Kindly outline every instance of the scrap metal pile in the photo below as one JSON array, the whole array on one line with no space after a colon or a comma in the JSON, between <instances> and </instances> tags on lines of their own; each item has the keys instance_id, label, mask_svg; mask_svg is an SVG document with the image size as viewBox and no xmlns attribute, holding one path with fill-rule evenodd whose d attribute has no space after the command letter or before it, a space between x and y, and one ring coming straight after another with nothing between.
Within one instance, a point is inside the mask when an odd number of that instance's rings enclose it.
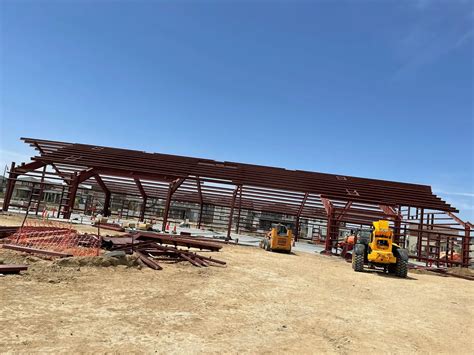
<instances>
[{"instance_id":1,"label":"scrap metal pile","mask_svg":"<svg viewBox=\"0 0 474 355\"><path fill-rule=\"evenodd\" d=\"M226 262L216 259L212 257L199 254L191 249L196 249L207 252L217 252L223 247L220 244L193 238L194 237L174 236L170 235L145 232L139 232L120 237L104 237L102 240L102 246L107 249L113 251L123 251L129 254L135 253L145 265L156 270L161 270L162 268L158 262L173 263L186 261L197 267L204 267L220 265L226 265Z\"/></svg>"}]
</instances>

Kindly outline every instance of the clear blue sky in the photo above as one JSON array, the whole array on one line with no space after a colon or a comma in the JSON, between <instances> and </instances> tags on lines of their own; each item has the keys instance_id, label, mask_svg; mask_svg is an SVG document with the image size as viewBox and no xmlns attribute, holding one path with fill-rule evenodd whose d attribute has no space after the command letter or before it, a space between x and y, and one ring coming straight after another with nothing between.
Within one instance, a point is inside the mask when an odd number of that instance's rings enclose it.
<instances>
[{"instance_id":1,"label":"clear blue sky","mask_svg":"<svg viewBox=\"0 0 474 355\"><path fill-rule=\"evenodd\" d=\"M473 38L474 10L472 1L213 1L198 2L168 1L3 1L1 5L1 163L23 160L33 152L19 141L20 136L89 143L168 153L384 179L430 184L437 193L462 210L461 216L474 220L473 132Z\"/></svg>"}]
</instances>

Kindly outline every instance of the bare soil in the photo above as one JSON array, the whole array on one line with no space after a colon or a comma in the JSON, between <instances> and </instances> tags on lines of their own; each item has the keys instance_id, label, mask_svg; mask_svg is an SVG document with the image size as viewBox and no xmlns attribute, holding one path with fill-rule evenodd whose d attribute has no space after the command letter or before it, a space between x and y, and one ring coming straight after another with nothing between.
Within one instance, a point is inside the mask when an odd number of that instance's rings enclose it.
<instances>
[{"instance_id":1,"label":"bare soil","mask_svg":"<svg viewBox=\"0 0 474 355\"><path fill-rule=\"evenodd\" d=\"M267 252L256 248L230 245L212 255L228 262L226 267L195 268L188 263L166 264L161 272L137 266L93 267L83 263L49 261L7 250L0 249L0 258L6 263L29 263L30 269L21 275L0 277L0 352L44 352L195 353L397 353L443 353L474 354L474 283L466 280L429 274L409 274L409 279L400 279L372 271L354 273L349 264L339 258L303 253L289 255ZM4 225L0 215L0 225Z\"/></svg>"}]
</instances>

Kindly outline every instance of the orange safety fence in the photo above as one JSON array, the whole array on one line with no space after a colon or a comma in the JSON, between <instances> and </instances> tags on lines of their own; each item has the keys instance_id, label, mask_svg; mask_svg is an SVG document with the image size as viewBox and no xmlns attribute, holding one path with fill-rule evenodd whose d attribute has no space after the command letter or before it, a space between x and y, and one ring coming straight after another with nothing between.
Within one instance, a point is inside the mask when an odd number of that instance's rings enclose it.
<instances>
[{"instance_id":1,"label":"orange safety fence","mask_svg":"<svg viewBox=\"0 0 474 355\"><path fill-rule=\"evenodd\" d=\"M16 232L10 236L4 239L5 243L19 246L63 253L75 256L93 256L98 255L101 242L99 236L91 234L80 234L69 224L46 220L26 220L24 225Z\"/></svg>"}]
</instances>

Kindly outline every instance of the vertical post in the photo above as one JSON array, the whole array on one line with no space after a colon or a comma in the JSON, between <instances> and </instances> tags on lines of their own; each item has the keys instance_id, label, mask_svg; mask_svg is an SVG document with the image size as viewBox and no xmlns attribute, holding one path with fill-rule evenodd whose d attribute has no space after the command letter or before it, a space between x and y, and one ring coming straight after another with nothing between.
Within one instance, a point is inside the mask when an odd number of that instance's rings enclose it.
<instances>
[{"instance_id":1,"label":"vertical post","mask_svg":"<svg viewBox=\"0 0 474 355\"><path fill-rule=\"evenodd\" d=\"M300 226L300 217L298 216L296 217L295 230L295 236L294 241L297 242L299 238Z\"/></svg>"},{"instance_id":2,"label":"vertical post","mask_svg":"<svg viewBox=\"0 0 474 355\"><path fill-rule=\"evenodd\" d=\"M231 239L231 232L233 215L235 202L238 190L239 190L239 186L236 186L233 193L231 205L230 207L231 207L228 223L227 236L225 240L227 241Z\"/></svg>"},{"instance_id":3,"label":"vertical post","mask_svg":"<svg viewBox=\"0 0 474 355\"><path fill-rule=\"evenodd\" d=\"M165 203L165 208L163 214L163 220L162 227L162 231L164 231L166 230L166 226L168 219L168 215L170 207L172 194L172 189L173 185L171 182L169 185L166 202Z\"/></svg>"},{"instance_id":4,"label":"vertical post","mask_svg":"<svg viewBox=\"0 0 474 355\"><path fill-rule=\"evenodd\" d=\"M62 186L62 190L59 203L57 214L57 218L59 218L61 213L61 207L63 207L62 204L64 197L65 190L65 186L63 184Z\"/></svg>"},{"instance_id":5,"label":"vertical post","mask_svg":"<svg viewBox=\"0 0 474 355\"><path fill-rule=\"evenodd\" d=\"M240 186L239 197L238 215L237 218L236 231L237 235L239 233L240 219L241 213L242 195L242 190L243 190L242 186Z\"/></svg>"},{"instance_id":6,"label":"vertical post","mask_svg":"<svg viewBox=\"0 0 474 355\"><path fill-rule=\"evenodd\" d=\"M334 216L334 211L332 207L330 208L330 212L328 215L327 225L327 229L325 243L325 252L329 254L333 253L332 252L332 238L333 228L334 220L333 222Z\"/></svg>"},{"instance_id":7,"label":"vertical post","mask_svg":"<svg viewBox=\"0 0 474 355\"><path fill-rule=\"evenodd\" d=\"M38 198L38 200L35 211L35 215L39 215L38 214L40 208L40 204L43 197L44 185L44 181L46 169L46 164L43 168L42 173L40 184L40 190ZM34 187L33 188L34 190Z\"/></svg>"},{"instance_id":8,"label":"vertical post","mask_svg":"<svg viewBox=\"0 0 474 355\"><path fill-rule=\"evenodd\" d=\"M300 216L302 212L306 202L309 195L309 193L307 192L305 193L300 206L298 210L296 218L295 233L295 237L294 242L298 241L299 237L300 229Z\"/></svg>"},{"instance_id":9,"label":"vertical post","mask_svg":"<svg viewBox=\"0 0 474 355\"><path fill-rule=\"evenodd\" d=\"M162 231L165 231L168 218L169 211L171 202L171 199L173 194L185 180L184 178L178 178L169 184L169 187L163 217Z\"/></svg>"},{"instance_id":10,"label":"vertical post","mask_svg":"<svg viewBox=\"0 0 474 355\"><path fill-rule=\"evenodd\" d=\"M395 230L394 237L394 241L397 245L400 241L401 233L401 222L402 218L401 215L401 206L398 206L398 211L397 215L395 219L394 226L394 232Z\"/></svg>"},{"instance_id":11,"label":"vertical post","mask_svg":"<svg viewBox=\"0 0 474 355\"><path fill-rule=\"evenodd\" d=\"M79 183L78 176L76 175L72 181L71 184L68 196L68 202L66 206L67 208L64 214L64 219L69 219L73 210L74 206Z\"/></svg>"},{"instance_id":12,"label":"vertical post","mask_svg":"<svg viewBox=\"0 0 474 355\"><path fill-rule=\"evenodd\" d=\"M91 196L88 194L87 193L86 200L84 206L84 208L83 212L85 216L87 212L87 211L90 207L91 205L91 201L90 203Z\"/></svg>"},{"instance_id":13,"label":"vertical post","mask_svg":"<svg viewBox=\"0 0 474 355\"><path fill-rule=\"evenodd\" d=\"M8 211L8 210L13 193L13 192L18 174L14 173L15 167L15 163L13 162L12 161L11 165L5 193L4 198L2 210L4 211Z\"/></svg>"},{"instance_id":14,"label":"vertical post","mask_svg":"<svg viewBox=\"0 0 474 355\"><path fill-rule=\"evenodd\" d=\"M199 196L200 204L200 208L198 224L198 229L200 229L202 224L203 205L203 198L202 194L201 183L199 177L198 177L196 181L197 185L197 188Z\"/></svg>"},{"instance_id":15,"label":"vertical post","mask_svg":"<svg viewBox=\"0 0 474 355\"><path fill-rule=\"evenodd\" d=\"M120 219L124 219L123 213L124 209L125 199L125 195L122 195L122 201L120 215Z\"/></svg>"},{"instance_id":16,"label":"vertical post","mask_svg":"<svg viewBox=\"0 0 474 355\"><path fill-rule=\"evenodd\" d=\"M111 197L111 193L108 189L105 193L104 211L103 212L104 217L106 217L110 216L110 207Z\"/></svg>"},{"instance_id":17,"label":"vertical post","mask_svg":"<svg viewBox=\"0 0 474 355\"><path fill-rule=\"evenodd\" d=\"M145 196L143 197L143 201L142 203L140 212L139 221L143 222L144 220L146 208L147 200L147 196Z\"/></svg>"},{"instance_id":18,"label":"vertical post","mask_svg":"<svg viewBox=\"0 0 474 355\"><path fill-rule=\"evenodd\" d=\"M419 229L418 234L418 240L417 249L418 257L418 261L420 261L422 248L423 229L424 217L424 210L425 209L421 208L420 213L420 222L418 228Z\"/></svg>"},{"instance_id":19,"label":"vertical post","mask_svg":"<svg viewBox=\"0 0 474 355\"><path fill-rule=\"evenodd\" d=\"M146 192L143 187L143 186L138 178L134 178L135 182L142 198L142 203L139 216L139 221L143 222L145 217L146 208L147 202L147 196ZM122 212L123 210L123 205L122 207Z\"/></svg>"},{"instance_id":20,"label":"vertical post","mask_svg":"<svg viewBox=\"0 0 474 355\"><path fill-rule=\"evenodd\" d=\"M467 222L465 225L465 234L463 238L462 245L462 266L465 267L469 267L470 253L470 232L471 234L470 227L470 226Z\"/></svg>"},{"instance_id":21,"label":"vertical post","mask_svg":"<svg viewBox=\"0 0 474 355\"><path fill-rule=\"evenodd\" d=\"M324 253L327 254L331 254L332 252L331 239L333 224L334 215L334 211L333 206L330 200L322 196L320 196L321 201L323 204L327 217L326 233L325 244L325 249Z\"/></svg>"}]
</instances>

